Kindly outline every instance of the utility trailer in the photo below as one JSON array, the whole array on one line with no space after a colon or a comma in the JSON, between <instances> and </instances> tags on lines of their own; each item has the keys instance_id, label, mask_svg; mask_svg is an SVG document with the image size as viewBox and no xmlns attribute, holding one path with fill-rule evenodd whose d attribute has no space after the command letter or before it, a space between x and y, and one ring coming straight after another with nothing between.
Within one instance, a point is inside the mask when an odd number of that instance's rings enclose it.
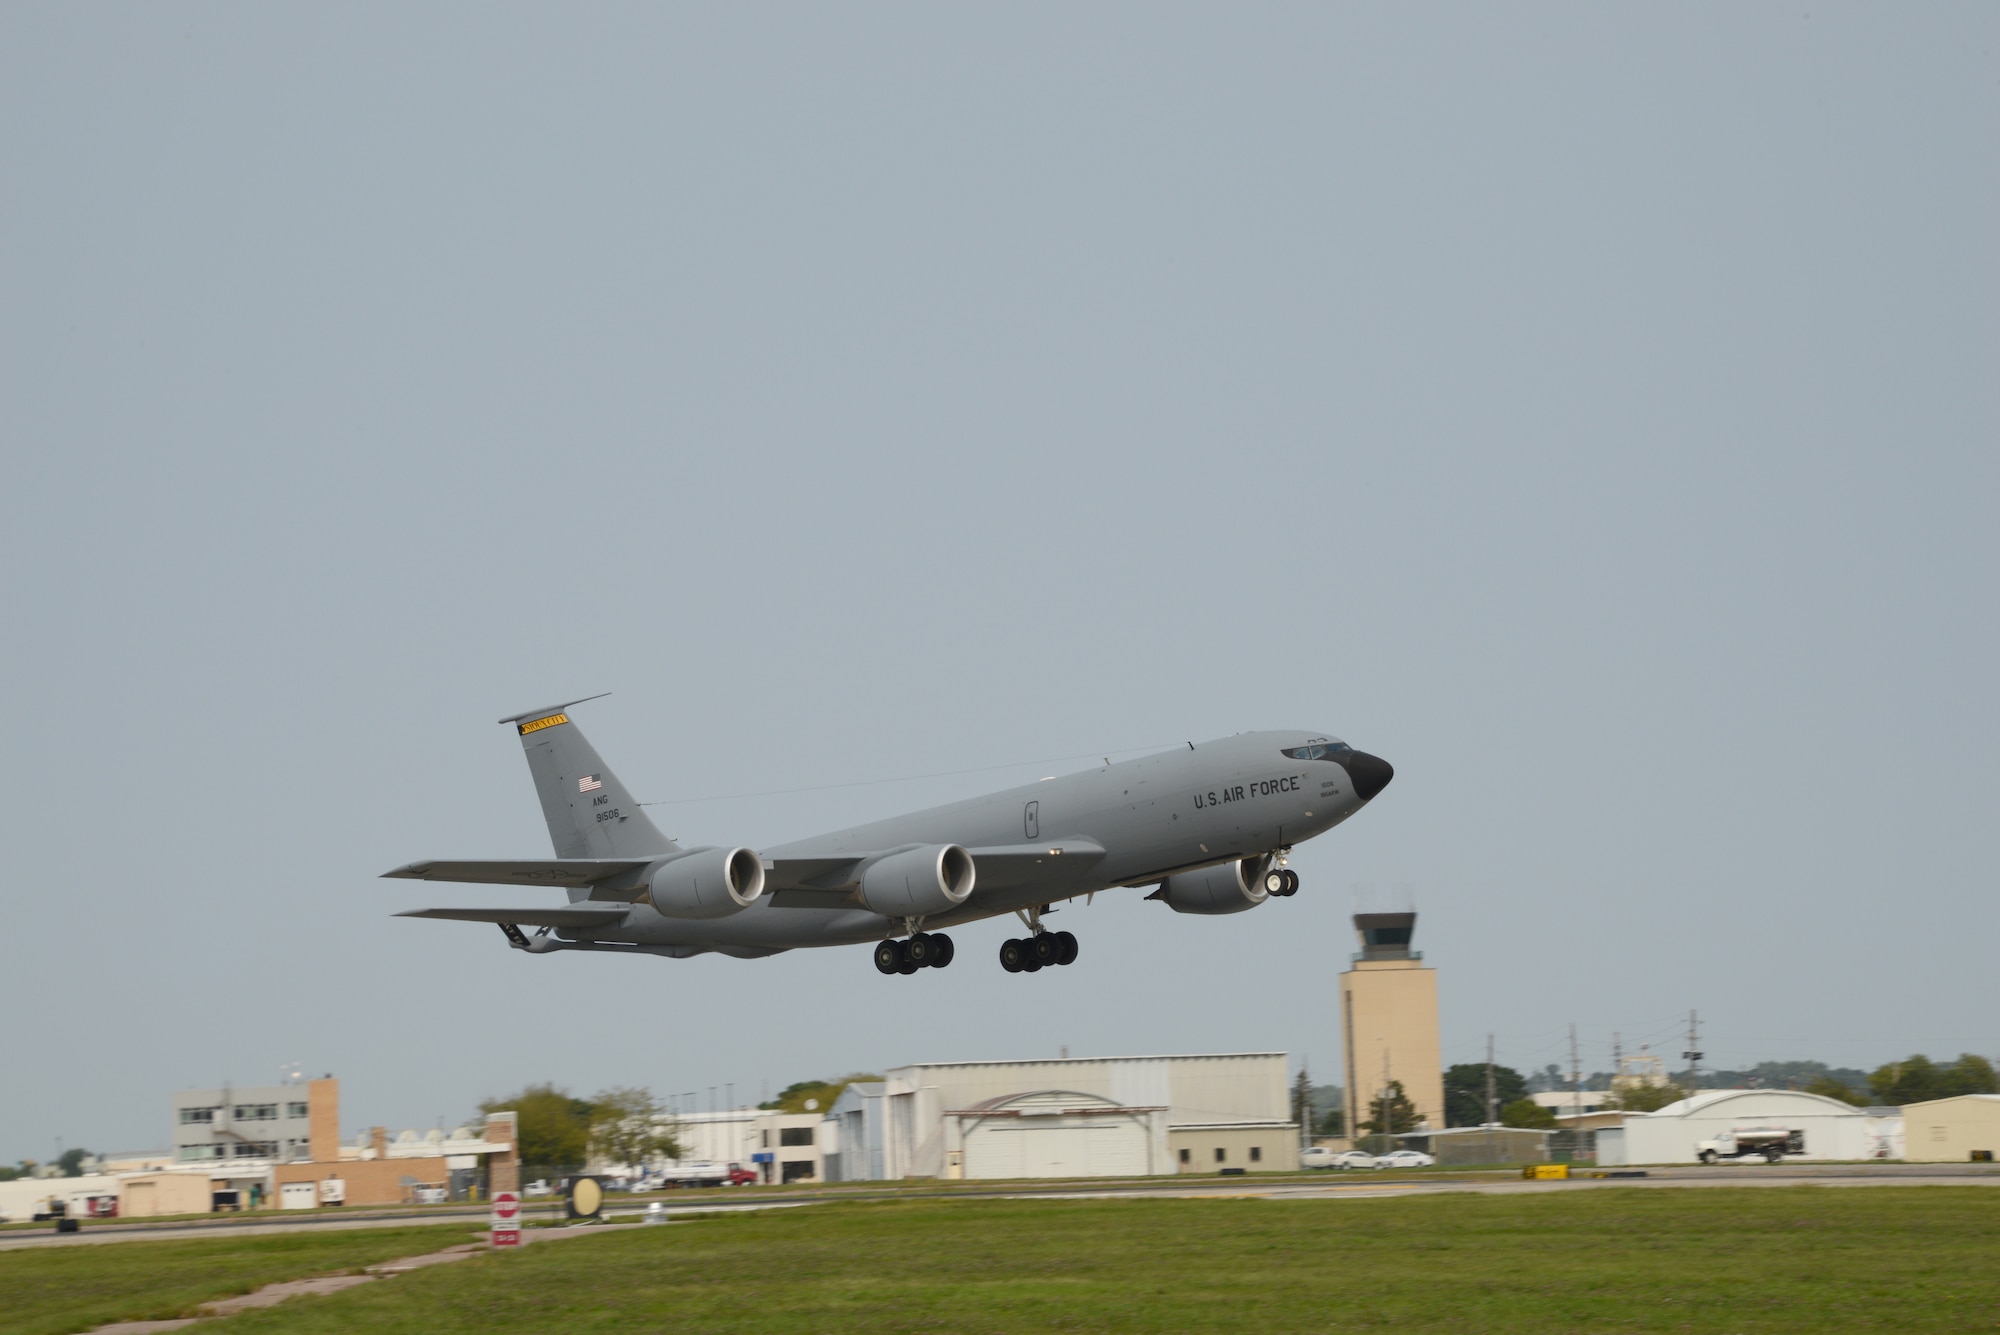
<instances>
[{"instance_id":1,"label":"utility trailer","mask_svg":"<svg viewBox=\"0 0 2000 1335\"><path fill-rule=\"evenodd\" d=\"M1738 1161L1759 1156L1769 1163L1777 1163L1788 1155L1802 1155L1805 1151L1805 1136L1802 1130L1771 1126L1740 1126L1716 1137L1698 1142L1696 1147L1698 1159L1703 1163L1712 1164L1726 1159Z\"/></svg>"}]
</instances>

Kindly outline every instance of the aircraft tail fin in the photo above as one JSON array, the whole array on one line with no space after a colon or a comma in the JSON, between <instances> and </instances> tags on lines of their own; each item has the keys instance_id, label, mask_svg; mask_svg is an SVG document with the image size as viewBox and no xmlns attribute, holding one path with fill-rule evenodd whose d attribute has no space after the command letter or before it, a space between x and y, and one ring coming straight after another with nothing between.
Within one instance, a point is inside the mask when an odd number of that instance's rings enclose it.
<instances>
[{"instance_id":1,"label":"aircraft tail fin","mask_svg":"<svg viewBox=\"0 0 2000 1335\"><path fill-rule=\"evenodd\" d=\"M597 695L503 718L498 722L516 725L558 858L625 858L655 856L676 851L679 846L659 830L564 711Z\"/></svg>"}]
</instances>

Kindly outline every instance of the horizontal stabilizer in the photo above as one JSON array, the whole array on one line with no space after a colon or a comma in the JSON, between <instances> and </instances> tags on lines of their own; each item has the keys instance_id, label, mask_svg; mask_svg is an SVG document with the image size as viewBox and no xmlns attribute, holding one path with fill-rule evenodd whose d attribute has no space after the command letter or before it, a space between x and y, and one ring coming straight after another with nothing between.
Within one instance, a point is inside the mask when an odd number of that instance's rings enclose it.
<instances>
[{"instance_id":1,"label":"horizontal stabilizer","mask_svg":"<svg viewBox=\"0 0 2000 1335\"><path fill-rule=\"evenodd\" d=\"M383 874L385 878L467 883L533 885L579 888L641 871L658 858L421 861L410 863Z\"/></svg>"},{"instance_id":2,"label":"horizontal stabilizer","mask_svg":"<svg viewBox=\"0 0 2000 1335\"><path fill-rule=\"evenodd\" d=\"M605 928L619 926L631 912L628 906L593 906L580 905L548 908L440 908L406 911L394 916L560 928Z\"/></svg>"}]
</instances>

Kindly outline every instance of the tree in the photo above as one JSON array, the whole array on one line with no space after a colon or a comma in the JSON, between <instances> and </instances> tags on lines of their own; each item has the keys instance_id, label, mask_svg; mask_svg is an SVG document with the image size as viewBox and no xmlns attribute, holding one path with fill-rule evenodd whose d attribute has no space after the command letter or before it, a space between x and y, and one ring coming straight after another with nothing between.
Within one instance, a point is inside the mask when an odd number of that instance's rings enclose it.
<instances>
[{"instance_id":1,"label":"tree","mask_svg":"<svg viewBox=\"0 0 2000 1335\"><path fill-rule=\"evenodd\" d=\"M2000 1092L2000 1083L1990 1062L1977 1054L1962 1054L1956 1063L1940 1066L1920 1053L1903 1061L1886 1064L1868 1075L1869 1085L1878 1103L1894 1106L1968 1094Z\"/></svg>"},{"instance_id":2,"label":"tree","mask_svg":"<svg viewBox=\"0 0 2000 1335\"><path fill-rule=\"evenodd\" d=\"M1553 1130L1558 1126L1554 1111L1527 1097L1523 1097L1501 1108L1501 1124L1508 1127Z\"/></svg>"},{"instance_id":3,"label":"tree","mask_svg":"<svg viewBox=\"0 0 2000 1335\"><path fill-rule=\"evenodd\" d=\"M26 1170L22 1167L16 1166L0 1165L0 1182L15 1180L25 1175Z\"/></svg>"},{"instance_id":4,"label":"tree","mask_svg":"<svg viewBox=\"0 0 2000 1335\"><path fill-rule=\"evenodd\" d=\"M1614 1093L1605 1101L1603 1107L1632 1112L1652 1112L1665 1107L1686 1097L1685 1091L1673 1084L1657 1085L1634 1085Z\"/></svg>"},{"instance_id":5,"label":"tree","mask_svg":"<svg viewBox=\"0 0 2000 1335\"><path fill-rule=\"evenodd\" d=\"M591 1101L589 1145L599 1159L610 1164L636 1166L662 1159L678 1159L682 1150L662 1102L644 1088L614 1088L599 1092Z\"/></svg>"},{"instance_id":6,"label":"tree","mask_svg":"<svg viewBox=\"0 0 2000 1335\"><path fill-rule=\"evenodd\" d=\"M1853 1106L1867 1106L1868 1097L1846 1082L1831 1075L1831 1074L1817 1076L1804 1086L1804 1091L1837 1100Z\"/></svg>"},{"instance_id":7,"label":"tree","mask_svg":"<svg viewBox=\"0 0 2000 1335\"><path fill-rule=\"evenodd\" d=\"M59 1158L57 1164L63 1176L72 1178L82 1176L82 1164L85 1159L90 1157L90 1151L79 1146L65 1150Z\"/></svg>"},{"instance_id":8,"label":"tree","mask_svg":"<svg viewBox=\"0 0 2000 1335\"><path fill-rule=\"evenodd\" d=\"M816 1111L822 1113L828 1111L848 1085L855 1082L878 1081L882 1078L879 1074L855 1073L830 1080L811 1080L793 1083L780 1092L776 1098L758 1105L761 1110L799 1114ZM817 1106L810 1109L804 1106L810 1100Z\"/></svg>"},{"instance_id":9,"label":"tree","mask_svg":"<svg viewBox=\"0 0 2000 1335\"><path fill-rule=\"evenodd\" d=\"M1486 1098L1487 1067L1485 1063L1462 1063L1450 1067L1444 1074L1445 1122L1447 1126L1478 1126L1488 1121ZM1503 1106L1524 1097L1528 1091L1526 1078L1515 1069L1495 1064L1492 1069L1498 1104Z\"/></svg>"},{"instance_id":10,"label":"tree","mask_svg":"<svg viewBox=\"0 0 2000 1335\"><path fill-rule=\"evenodd\" d=\"M517 1156L522 1164L555 1171L581 1168L586 1160L590 1144L592 1103L571 1097L568 1092L549 1083L528 1086L514 1096L484 1100L479 1106L482 1112L491 1113L511 1110L517 1114Z\"/></svg>"},{"instance_id":11,"label":"tree","mask_svg":"<svg viewBox=\"0 0 2000 1335\"><path fill-rule=\"evenodd\" d=\"M1294 1081L1291 1096L1291 1118L1310 1135L1316 1109L1312 1097L1312 1083L1308 1072L1303 1066Z\"/></svg>"},{"instance_id":12,"label":"tree","mask_svg":"<svg viewBox=\"0 0 2000 1335\"><path fill-rule=\"evenodd\" d=\"M1392 1080L1383 1092L1369 1103L1371 1118L1360 1124L1360 1129L1368 1134L1393 1135L1415 1130L1418 1118L1414 1106L1408 1098L1401 1082Z\"/></svg>"}]
</instances>

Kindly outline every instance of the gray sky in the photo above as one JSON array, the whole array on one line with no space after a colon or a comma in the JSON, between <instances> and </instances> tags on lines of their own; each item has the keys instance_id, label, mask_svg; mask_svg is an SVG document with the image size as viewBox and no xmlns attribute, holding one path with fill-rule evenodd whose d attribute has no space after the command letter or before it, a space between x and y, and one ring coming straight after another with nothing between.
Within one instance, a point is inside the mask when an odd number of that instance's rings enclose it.
<instances>
[{"instance_id":1,"label":"gray sky","mask_svg":"<svg viewBox=\"0 0 2000 1335\"><path fill-rule=\"evenodd\" d=\"M0 404L5 444L6 922L0 1157L164 1143L172 1088L271 1081L286 1060L345 1078L346 1124L428 1124L530 1080L758 1094L796 1079L915 1060L1281 1047L1338 1076L1336 984L1357 899L1414 886L1421 945L1440 972L1446 1059L1563 1060L1571 1021L1600 1068L1615 1032L1678 1054L1677 1022L1699 1006L1712 1062L1815 1057L1841 1064L1995 1049L1995 612L2000 200L1994 6L734 6L83 6L13 3L0 12ZM689 841L771 843L1060 771L1093 756L1264 727L1323 727L1393 760L1399 778L1371 811L1299 852L1301 895L1231 919L1182 918L1124 891L1062 917L1083 943L1078 968L1016 978L992 961L1006 924L968 928L949 972L882 979L859 948L747 961L521 957L491 928L391 920L394 909L511 896L376 880L417 856L547 856L546 835L506 712L609 689L577 718L634 790L657 801L1008 765L987 773L663 808L663 827Z\"/></svg>"}]
</instances>

